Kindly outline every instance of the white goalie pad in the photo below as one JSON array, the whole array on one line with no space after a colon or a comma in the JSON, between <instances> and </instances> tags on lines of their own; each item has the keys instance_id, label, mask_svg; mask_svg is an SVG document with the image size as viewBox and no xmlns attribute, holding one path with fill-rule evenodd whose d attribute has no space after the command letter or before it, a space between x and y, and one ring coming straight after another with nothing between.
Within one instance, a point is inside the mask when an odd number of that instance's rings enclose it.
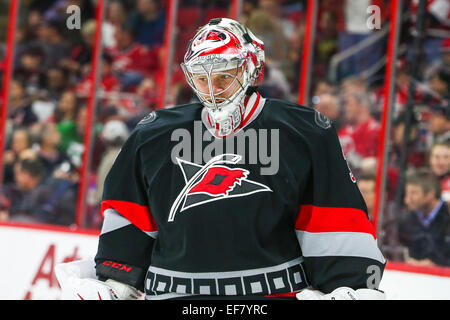
<instances>
[{"instance_id":1,"label":"white goalie pad","mask_svg":"<svg viewBox=\"0 0 450 320\"><path fill-rule=\"evenodd\" d=\"M360 289L354 290L348 287L339 287L329 294L325 294L317 290L305 289L295 295L298 300L385 300L385 294L381 291L369 289Z\"/></svg>"}]
</instances>

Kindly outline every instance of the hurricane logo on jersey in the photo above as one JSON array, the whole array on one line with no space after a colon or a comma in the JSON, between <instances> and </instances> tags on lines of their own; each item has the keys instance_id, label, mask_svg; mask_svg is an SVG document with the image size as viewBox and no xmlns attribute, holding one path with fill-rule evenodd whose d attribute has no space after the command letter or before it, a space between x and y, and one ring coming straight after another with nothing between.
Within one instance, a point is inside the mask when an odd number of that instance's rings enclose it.
<instances>
[{"instance_id":1,"label":"hurricane logo on jersey","mask_svg":"<svg viewBox=\"0 0 450 320\"><path fill-rule=\"evenodd\" d=\"M189 190L188 194L202 193L207 194L213 196L224 195L228 195L230 191L232 191L236 185L240 185L243 178L245 180L249 173L247 170L239 169L230 169L226 167L222 166L216 166L207 170L202 179Z\"/></svg>"},{"instance_id":2,"label":"hurricane logo on jersey","mask_svg":"<svg viewBox=\"0 0 450 320\"><path fill-rule=\"evenodd\" d=\"M231 168L226 165L235 165L243 158L239 155L231 154L223 154L213 158L203 166L177 158L178 165L180 166L186 185L177 197L170 210L168 221L173 222L177 211L182 212L187 209L210 202L235 197L241 197L260 192L268 191L273 192L270 188L260 183L248 179L249 171L242 168Z\"/></svg>"}]
</instances>

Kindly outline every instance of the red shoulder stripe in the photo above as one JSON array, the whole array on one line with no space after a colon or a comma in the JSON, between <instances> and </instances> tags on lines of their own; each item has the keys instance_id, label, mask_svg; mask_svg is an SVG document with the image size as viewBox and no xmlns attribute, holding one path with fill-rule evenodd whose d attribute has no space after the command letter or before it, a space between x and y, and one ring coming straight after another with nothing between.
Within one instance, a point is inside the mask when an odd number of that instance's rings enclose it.
<instances>
[{"instance_id":1,"label":"red shoulder stripe","mask_svg":"<svg viewBox=\"0 0 450 320\"><path fill-rule=\"evenodd\" d=\"M376 233L373 225L367 217L365 212L360 209L350 208L322 207L311 205L301 205L299 211L299 212L295 226L296 230L306 231L311 233L328 232L349 232L370 233L376 240Z\"/></svg>"},{"instance_id":2,"label":"red shoulder stripe","mask_svg":"<svg viewBox=\"0 0 450 320\"><path fill-rule=\"evenodd\" d=\"M142 230L146 232L153 232L158 230L156 223L150 212L149 208L146 206L139 205L135 203L123 201L113 200L102 201L102 212L108 209L113 209L117 211L128 220L137 227Z\"/></svg>"}]
</instances>

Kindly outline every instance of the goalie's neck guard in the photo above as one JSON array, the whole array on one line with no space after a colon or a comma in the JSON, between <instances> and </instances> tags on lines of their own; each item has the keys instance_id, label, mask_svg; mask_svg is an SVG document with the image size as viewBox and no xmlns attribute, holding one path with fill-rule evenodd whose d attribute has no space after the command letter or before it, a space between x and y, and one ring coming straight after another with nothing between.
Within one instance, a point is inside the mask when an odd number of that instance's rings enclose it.
<instances>
[{"instance_id":1,"label":"goalie's neck guard","mask_svg":"<svg viewBox=\"0 0 450 320\"><path fill-rule=\"evenodd\" d=\"M252 122L259 114L264 106L265 102L265 98L262 97L259 92L253 91L252 93L244 98L243 105L226 107L219 110L211 110L210 108L204 107L202 111L202 121L212 135L217 138L226 138L235 134Z\"/></svg>"}]
</instances>

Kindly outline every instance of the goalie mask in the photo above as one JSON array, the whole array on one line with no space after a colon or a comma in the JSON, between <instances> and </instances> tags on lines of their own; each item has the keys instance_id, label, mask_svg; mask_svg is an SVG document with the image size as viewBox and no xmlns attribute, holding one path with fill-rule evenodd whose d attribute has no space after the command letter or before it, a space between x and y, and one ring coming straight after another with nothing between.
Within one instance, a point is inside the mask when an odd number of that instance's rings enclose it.
<instances>
[{"instance_id":1,"label":"goalie mask","mask_svg":"<svg viewBox=\"0 0 450 320\"><path fill-rule=\"evenodd\" d=\"M212 19L207 25L200 28L188 45L184 60L181 66L188 83L207 110L213 125L220 136L226 136L235 131L241 124L245 110L245 97L255 91L250 88L256 87L263 77L264 73L264 44L248 29L236 21L225 18Z\"/></svg>"}]
</instances>

